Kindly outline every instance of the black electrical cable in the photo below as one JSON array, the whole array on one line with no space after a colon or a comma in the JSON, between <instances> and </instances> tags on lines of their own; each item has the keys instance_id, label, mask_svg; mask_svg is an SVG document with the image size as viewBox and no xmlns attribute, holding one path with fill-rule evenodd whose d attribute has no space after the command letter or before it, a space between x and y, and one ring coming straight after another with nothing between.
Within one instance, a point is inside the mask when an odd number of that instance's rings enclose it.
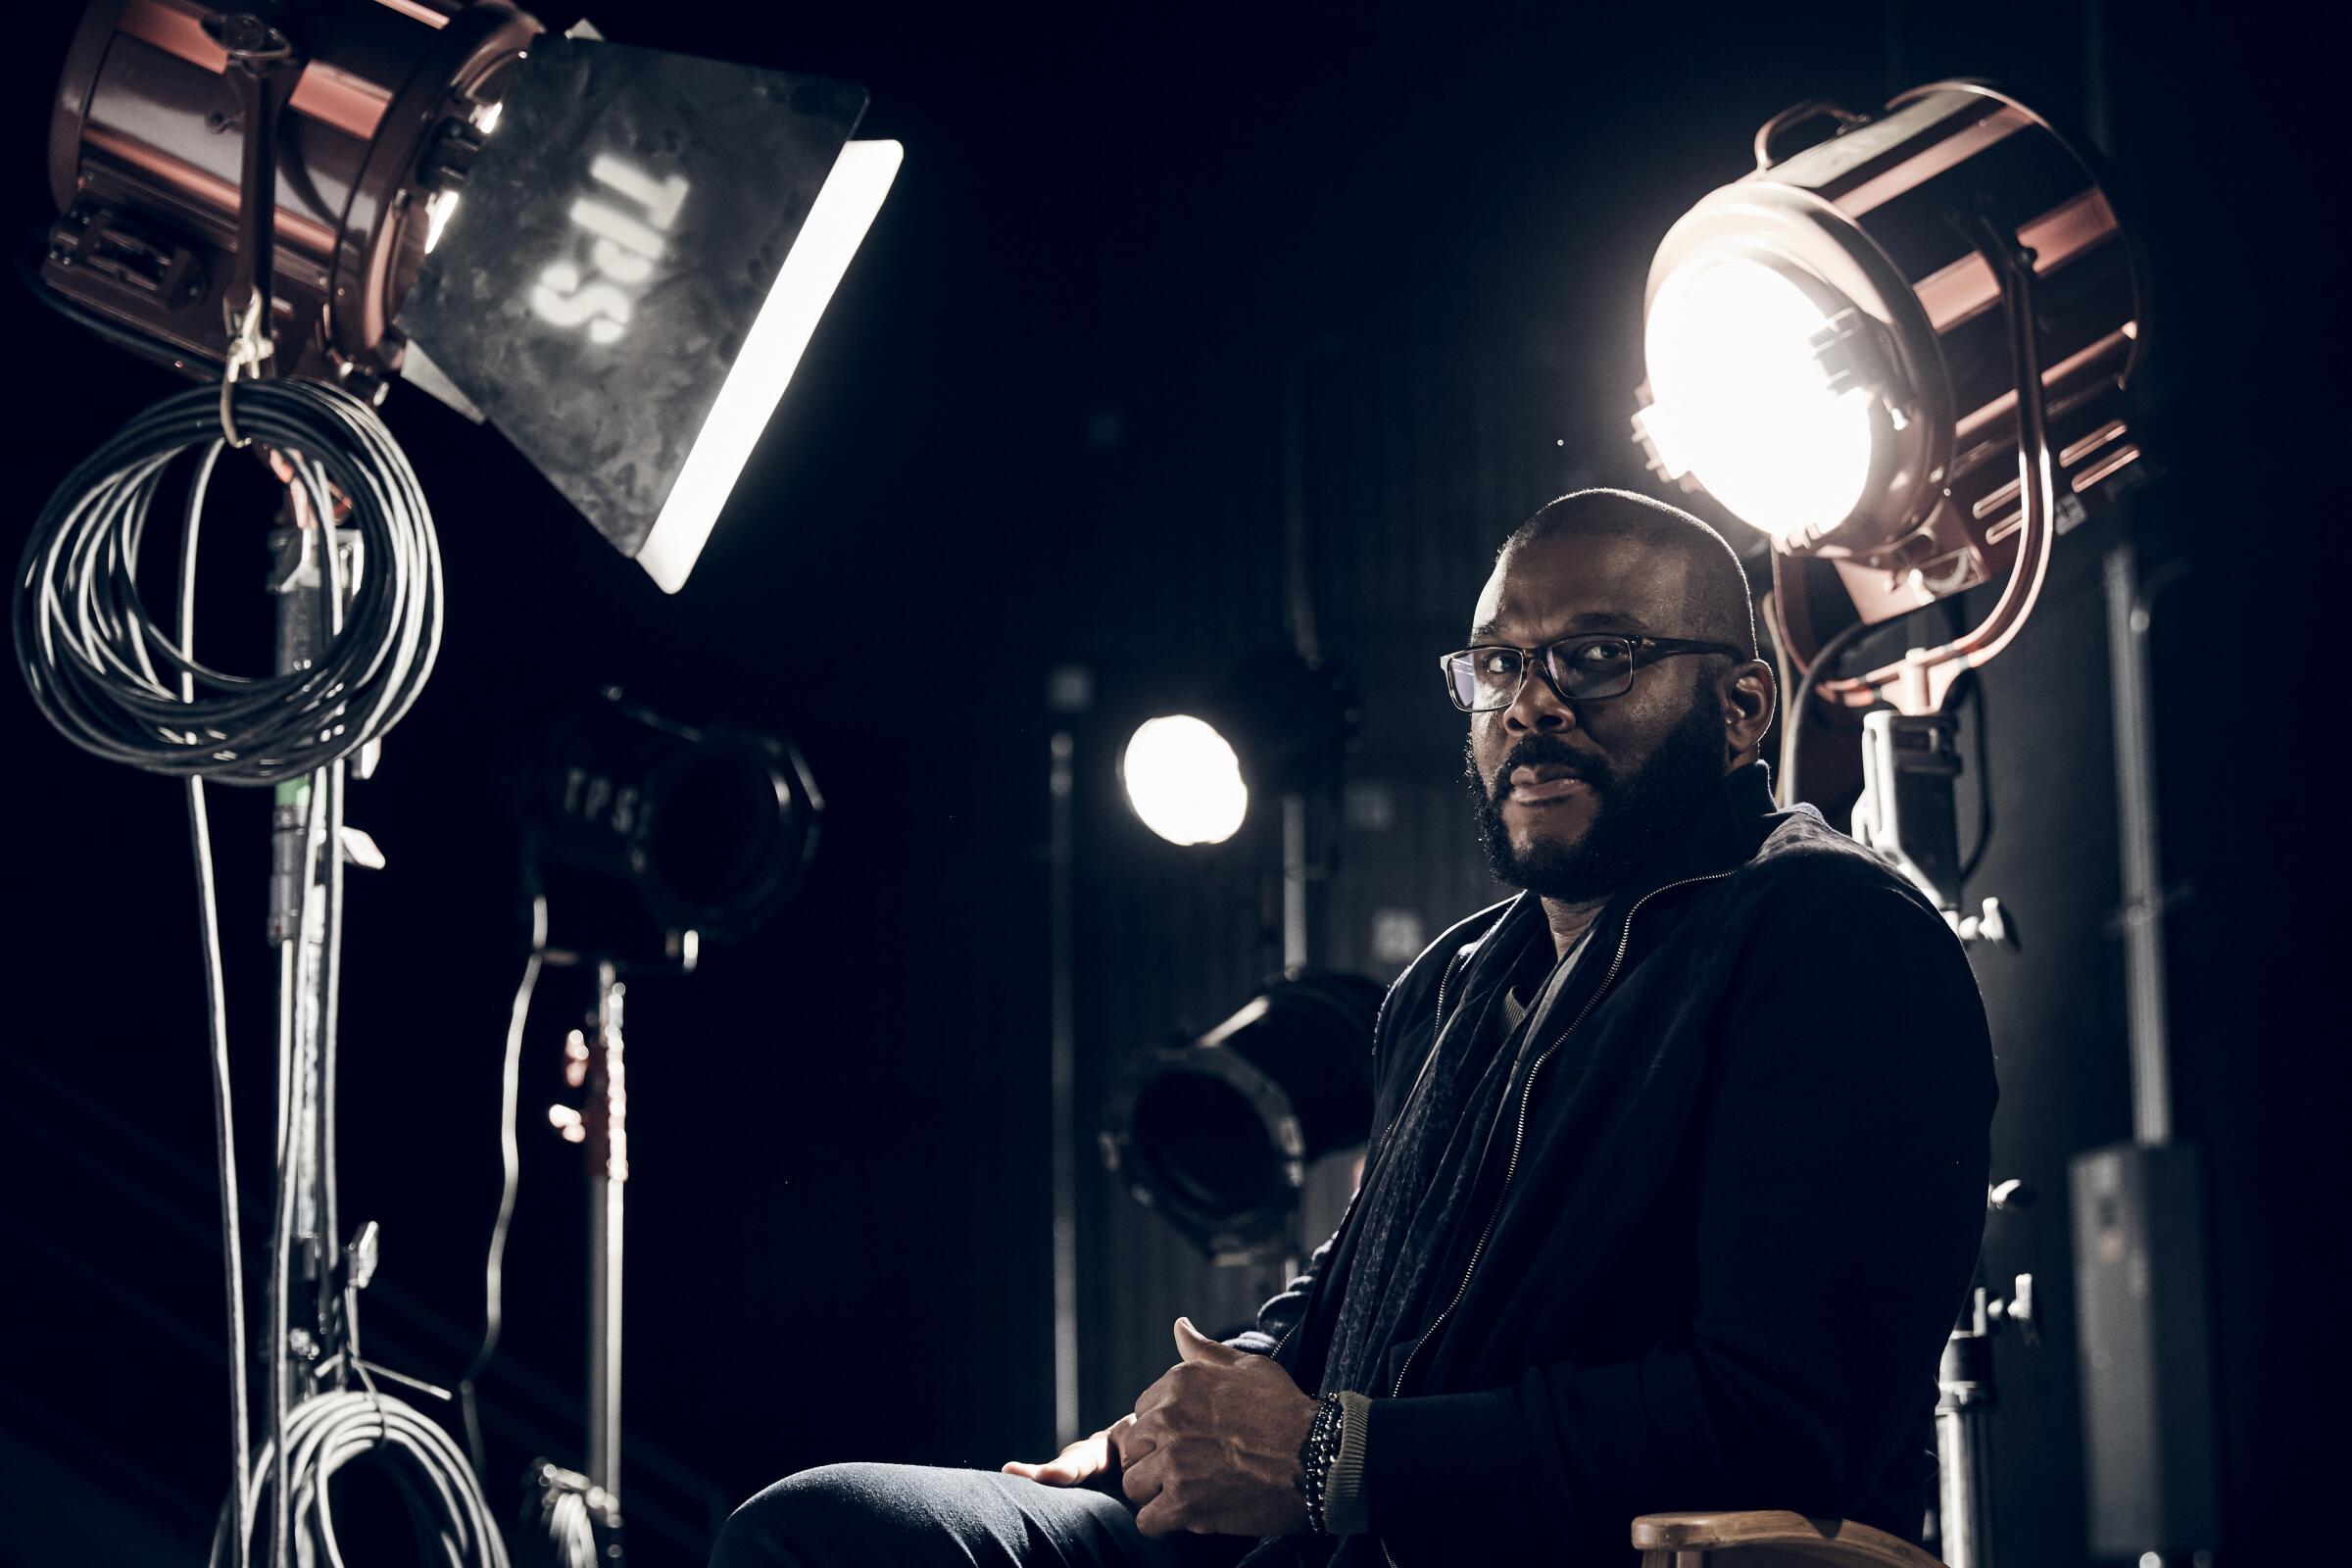
<instances>
[{"instance_id":1,"label":"black electrical cable","mask_svg":"<svg viewBox=\"0 0 2352 1568\"><path fill-rule=\"evenodd\" d=\"M242 1255L223 968L219 929L218 897L203 778L193 775L184 780L198 907L221 1216L227 1330L232 1350L229 1356L232 1479L231 1499L241 1517L248 1505L250 1478L250 1424L242 1273ZM188 490L177 577L179 647L183 660L193 662L194 570L202 503L220 446L207 449ZM183 672L179 681L184 698L194 700L193 677ZM235 1568L245 1568L248 1554L241 1537L233 1560Z\"/></svg>"},{"instance_id":2,"label":"black electrical cable","mask_svg":"<svg viewBox=\"0 0 2352 1568\"><path fill-rule=\"evenodd\" d=\"M1873 627L1858 620L1838 632L1822 647L1803 673L1788 709L1782 754L1781 804L1786 807L1798 801L1797 782L1802 727L1807 710L1821 679L1842 654Z\"/></svg>"},{"instance_id":3,"label":"black electrical cable","mask_svg":"<svg viewBox=\"0 0 2352 1568\"><path fill-rule=\"evenodd\" d=\"M200 387L168 399L139 416L68 476L43 510L20 561L13 627L17 661L44 716L86 752L153 771L262 785L323 768L383 734L405 713L429 676L441 626L441 564L424 498L407 460L371 409L342 389L307 381L258 381L233 388L237 429L276 451L314 518L333 519L340 495L365 550L346 623L309 667L270 677L231 676L187 657L150 620L136 583L138 547L152 501L174 460L221 440L219 392ZM193 680L194 700L157 676L159 667Z\"/></svg>"},{"instance_id":4,"label":"black electrical cable","mask_svg":"<svg viewBox=\"0 0 2352 1568\"><path fill-rule=\"evenodd\" d=\"M339 1568L342 1560L333 1532L329 1483L340 1468L355 1458L382 1455L399 1462L393 1478L410 1499L412 1515L433 1532L433 1560L457 1568L508 1568L509 1556L492 1514L452 1437L404 1401L368 1387L359 1390L339 1390L313 1396L295 1409L285 1436L289 1473L302 1479L289 1502L306 1538L322 1544L324 1561ZM217 1522L210 1561L219 1568L238 1536L249 1536L259 1517L259 1488L239 1518L224 1506Z\"/></svg>"},{"instance_id":5,"label":"black electrical cable","mask_svg":"<svg viewBox=\"0 0 2352 1568\"><path fill-rule=\"evenodd\" d=\"M520 1055L530 1004L542 967L548 927L547 906L543 896L532 900L530 948L511 1010L502 1067L501 1117L502 1192L489 1243L484 1274L484 1332L475 1355L459 1379L458 1392L469 1453L477 1474L487 1483L487 1454L478 1417L475 1382L495 1356L503 1327L503 1261L515 1203L519 1178L518 1114Z\"/></svg>"},{"instance_id":6,"label":"black electrical cable","mask_svg":"<svg viewBox=\"0 0 2352 1568\"><path fill-rule=\"evenodd\" d=\"M1803 717L1821 678L1857 640L1880 626L1857 621L1838 632L1818 652L1799 682L1786 714L1781 772L1781 802L1785 807L1798 799L1796 781ZM1961 698L1973 704L1979 803L1977 840L1959 872L1963 886L1978 870L1994 830L1983 674L1972 666L1961 671L1954 684L1963 687Z\"/></svg>"},{"instance_id":7,"label":"black electrical cable","mask_svg":"<svg viewBox=\"0 0 2352 1568\"><path fill-rule=\"evenodd\" d=\"M1979 808L1976 841L1961 867L1959 878L1963 886L1974 877L1982 862L1994 831L1994 809L1991 787L1988 742L1989 727L1985 711L1984 683L1981 669L1972 668L1964 675L1968 688L1966 695L1973 709L1972 722L1976 766L1976 790Z\"/></svg>"}]
</instances>

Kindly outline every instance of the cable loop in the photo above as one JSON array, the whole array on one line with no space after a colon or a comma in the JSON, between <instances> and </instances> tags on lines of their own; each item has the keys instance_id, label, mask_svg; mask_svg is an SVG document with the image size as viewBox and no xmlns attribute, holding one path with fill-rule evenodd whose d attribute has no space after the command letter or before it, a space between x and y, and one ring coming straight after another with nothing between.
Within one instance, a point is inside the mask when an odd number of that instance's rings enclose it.
<instances>
[{"instance_id":1,"label":"cable loop","mask_svg":"<svg viewBox=\"0 0 2352 1568\"><path fill-rule=\"evenodd\" d=\"M327 551L337 547L332 523L344 504L363 558L340 628L303 668L253 677L216 670L182 650L179 637L151 618L137 579L140 545L153 503L178 460L218 453L226 442L212 390L198 387L159 403L133 420L61 482L31 531L20 561L14 613L14 651L37 707L75 745L95 756L163 773L261 786L326 767L387 732L415 702L432 668L441 632L441 565L428 508L414 470L373 409L343 389L308 380L251 380L238 389L236 435L266 444Z\"/></svg>"}]
</instances>

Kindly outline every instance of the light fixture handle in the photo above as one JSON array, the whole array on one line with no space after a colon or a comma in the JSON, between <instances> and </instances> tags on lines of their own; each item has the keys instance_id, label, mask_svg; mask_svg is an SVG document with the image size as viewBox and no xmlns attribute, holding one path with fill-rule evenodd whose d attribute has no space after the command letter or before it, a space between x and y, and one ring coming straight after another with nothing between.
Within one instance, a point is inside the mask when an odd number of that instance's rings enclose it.
<instances>
[{"instance_id":1,"label":"light fixture handle","mask_svg":"<svg viewBox=\"0 0 2352 1568\"><path fill-rule=\"evenodd\" d=\"M242 138L237 233L231 281L222 298L223 325L235 364L248 375L261 374L270 351L251 346L256 329L266 344L272 333L270 294L273 267L277 121L306 63L287 35L262 15L241 11L207 19L206 30L227 55L225 74L236 95L242 126Z\"/></svg>"},{"instance_id":2,"label":"light fixture handle","mask_svg":"<svg viewBox=\"0 0 2352 1568\"><path fill-rule=\"evenodd\" d=\"M1790 157L1836 135L1866 119L1828 99L1810 99L1787 108L1767 120L1755 133L1753 147L1758 172L1765 172ZM1826 136L1817 136L1805 141L1802 146L1784 148L1775 146L1796 127L1821 120L1834 121L1836 128Z\"/></svg>"}]
</instances>

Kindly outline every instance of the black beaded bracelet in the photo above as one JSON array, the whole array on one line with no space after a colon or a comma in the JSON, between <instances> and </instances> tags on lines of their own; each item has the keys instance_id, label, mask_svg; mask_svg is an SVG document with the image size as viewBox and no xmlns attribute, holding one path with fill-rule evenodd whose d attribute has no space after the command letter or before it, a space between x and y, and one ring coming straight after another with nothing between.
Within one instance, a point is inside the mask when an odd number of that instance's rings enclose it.
<instances>
[{"instance_id":1,"label":"black beaded bracelet","mask_svg":"<svg viewBox=\"0 0 2352 1568\"><path fill-rule=\"evenodd\" d=\"M1342 1429L1342 1412L1338 1394L1323 1396L1299 1451L1298 1489L1305 1502L1309 1532L1318 1535L1328 1534L1324 1509L1331 1467L1337 1456Z\"/></svg>"}]
</instances>

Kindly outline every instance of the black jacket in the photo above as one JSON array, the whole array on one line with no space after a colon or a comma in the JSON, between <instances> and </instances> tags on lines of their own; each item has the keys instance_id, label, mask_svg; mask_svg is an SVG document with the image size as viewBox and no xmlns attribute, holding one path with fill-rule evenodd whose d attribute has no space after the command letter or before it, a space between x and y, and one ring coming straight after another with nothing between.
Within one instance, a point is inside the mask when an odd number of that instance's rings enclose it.
<instances>
[{"instance_id":1,"label":"black jacket","mask_svg":"<svg viewBox=\"0 0 2352 1568\"><path fill-rule=\"evenodd\" d=\"M1391 1347L1368 1427L1366 1492L1374 1535L1347 1539L1337 1561L1401 1565L1626 1560L1629 1521L1640 1512L1773 1508L1854 1518L1916 1540L1934 1482L1932 1420L1939 1349L1966 1293L1982 1235L1994 1086L1983 1006L1958 942L1927 900L1806 807L1774 812L1763 766L1735 771L1659 858L1607 906L1576 972L1532 1023L1472 1213L1484 1231L1455 1238L1433 1310L1453 1303L1413 1341ZM1543 910L1524 896L1451 929L1398 978L1376 1024L1373 1164L1445 1022L1477 1016ZM1315 1390L1356 1242L1353 1208L1303 1279L1265 1306L1258 1329L1303 1389ZM1252 1564L1324 1560L1314 1542L1296 1537L1255 1553Z\"/></svg>"}]
</instances>

